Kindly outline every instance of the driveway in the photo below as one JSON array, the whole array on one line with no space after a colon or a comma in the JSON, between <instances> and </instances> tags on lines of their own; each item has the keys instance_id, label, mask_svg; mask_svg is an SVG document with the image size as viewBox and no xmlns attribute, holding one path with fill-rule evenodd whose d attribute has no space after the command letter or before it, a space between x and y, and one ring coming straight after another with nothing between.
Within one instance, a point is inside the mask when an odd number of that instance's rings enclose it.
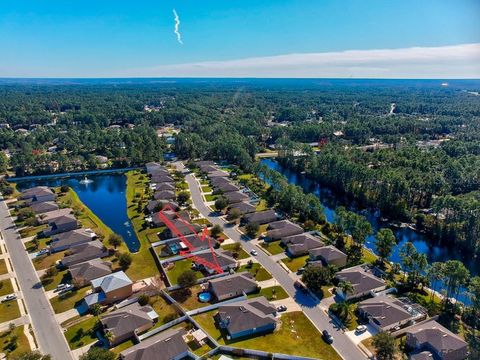
<instances>
[{"instance_id":1,"label":"driveway","mask_svg":"<svg viewBox=\"0 0 480 360\"><path fill-rule=\"evenodd\" d=\"M378 329L377 331L372 325L368 324L366 325L367 329L365 332L359 334L354 330L345 332L345 335L349 337L351 341L355 344L359 344L360 342L373 336L378 333Z\"/></svg>"},{"instance_id":2,"label":"driveway","mask_svg":"<svg viewBox=\"0 0 480 360\"><path fill-rule=\"evenodd\" d=\"M295 301L298 306L304 313L320 331L326 329L331 333L334 339L333 345L337 352L346 360L358 360L367 359L366 355L358 349L344 333L334 323L322 310L319 305L319 301L309 295L296 290L294 286L294 281L283 268L262 251L258 251L258 255L254 257L278 282ZM200 191L199 184L192 174L188 173L182 163L177 162L176 165L178 170L185 172L193 203L197 210L213 224L225 225L225 221L217 216L213 215L211 210L205 205ZM257 247L251 243L249 238L242 234L238 229L226 226L224 229L224 233L233 240L237 242L241 242L246 252L249 252Z\"/></svg>"}]
</instances>

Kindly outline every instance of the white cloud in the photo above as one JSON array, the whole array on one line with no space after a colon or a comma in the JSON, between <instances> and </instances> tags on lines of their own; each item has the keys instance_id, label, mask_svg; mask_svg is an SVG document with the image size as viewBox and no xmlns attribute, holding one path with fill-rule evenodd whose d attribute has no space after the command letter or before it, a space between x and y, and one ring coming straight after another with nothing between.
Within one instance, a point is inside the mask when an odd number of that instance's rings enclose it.
<instances>
[{"instance_id":1,"label":"white cloud","mask_svg":"<svg viewBox=\"0 0 480 360\"><path fill-rule=\"evenodd\" d=\"M261 57L257 57L222 61L209 61L190 63L163 65L146 68L133 69L116 75L134 77L278 77L331 78L342 78L346 77L361 78L480 78L480 43L433 47L418 47L394 49L352 50L335 52L313 53L303 53ZM178 34L180 43L181 38Z\"/></svg>"},{"instance_id":2,"label":"white cloud","mask_svg":"<svg viewBox=\"0 0 480 360\"><path fill-rule=\"evenodd\" d=\"M179 31L180 21L179 17L175 9L173 9L174 19L175 24L174 25L174 33L176 34L178 42L183 45L181 34Z\"/></svg>"}]
</instances>

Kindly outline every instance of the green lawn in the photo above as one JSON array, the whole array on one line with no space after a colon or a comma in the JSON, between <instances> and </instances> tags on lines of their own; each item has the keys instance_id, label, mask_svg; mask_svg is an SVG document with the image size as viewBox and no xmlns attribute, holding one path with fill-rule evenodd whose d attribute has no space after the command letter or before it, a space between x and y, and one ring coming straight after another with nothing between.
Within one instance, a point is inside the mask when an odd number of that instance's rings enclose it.
<instances>
[{"instance_id":1,"label":"green lawn","mask_svg":"<svg viewBox=\"0 0 480 360\"><path fill-rule=\"evenodd\" d=\"M2 275L8 273L8 271L6 263L4 259L0 259L0 275Z\"/></svg>"},{"instance_id":2,"label":"green lawn","mask_svg":"<svg viewBox=\"0 0 480 360\"><path fill-rule=\"evenodd\" d=\"M205 193L212 192L212 188L210 186L206 185L204 186L202 186L201 189L203 193Z\"/></svg>"},{"instance_id":3,"label":"green lawn","mask_svg":"<svg viewBox=\"0 0 480 360\"><path fill-rule=\"evenodd\" d=\"M263 211L268 209L268 205L266 200L265 199L261 199L257 205L256 207L256 211Z\"/></svg>"},{"instance_id":4,"label":"green lawn","mask_svg":"<svg viewBox=\"0 0 480 360\"><path fill-rule=\"evenodd\" d=\"M110 349L110 351L118 355L123 351L135 345L134 341L131 339L120 344L115 347Z\"/></svg>"},{"instance_id":5,"label":"green lawn","mask_svg":"<svg viewBox=\"0 0 480 360\"><path fill-rule=\"evenodd\" d=\"M73 309L79 301L80 302L85 296L86 292L91 288L86 287L81 289L70 291L64 294L55 297L50 300L55 313L61 313Z\"/></svg>"},{"instance_id":6,"label":"green lawn","mask_svg":"<svg viewBox=\"0 0 480 360\"><path fill-rule=\"evenodd\" d=\"M253 263L251 267L247 264L243 265L239 267L238 272L247 271L254 275L255 279L258 281L263 281L271 279L272 277L269 272L265 269L258 263Z\"/></svg>"},{"instance_id":7,"label":"green lawn","mask_svg":"<svg viewBox=\"0 0 480 360\"><path fill-rule=\"evenodd\" d=\"M152 307L159 316L158 321L158 325L162 325L171 321L176 318L180 316L176 310L175 307L168 303L161 295L150 298L149 302Z\"/></svg>"},{"instance_id":8,"label":"green lawn","mask_svg":"<svg viewBox=\"0 0 480 360\"><path fill-rule=\"evenodd\" d=\"M263 242L261 243L261 247L267 250L270 254L275 255L285 252L285 247L284 249L281 245L280 247L280 239L279 241L269 242Z\"/></svg>"},{"instance_id":9,"label":"green lawn","mask_svg":"<svg viewBox=\"0 0 480 360\"><path fill-rule=\"evenodd\" d=\"M67 269L62 271L59 271L55 276L51 277L42 277L41 281L43 286L44 286L45 291L53 290L54 289L61 283L69 282L71 279L71 277Z\"/></svg>"},{"instance_id":10,"label":"green lawn","mask_svg":"<svg viewBox=\"0 0 480 360\"><path fill-rule=\"evenodd\" d=\"M41 225L33 227L27 227L23 229L19 230L19 232L22 238L25 238L30 237L36 235L40 232L48 227L48 225L46 224L42 224L44 225Z\"/></svg>"},{"instance_id":11,"label":"green lawn","mask_svg":"<svg viewBox=\"0 0 480 360\"><path fill-rule=\"evenodd\" d=\"M24 333L24 326L20 326L11 331L7 331L0 333L0 352L7 354L8 359L15 357L23 353L31 350L28 340ZM16 341L11 341L15 339L16 337Z\"/></svg>"},{"instance_id":12,"label":"green lawn","mask_svg":"<svg viewBox=\"0 0 480 360\"><path fill-rule=\"evenodd\" d=\"M29 241L25 243L25 247L27 251L27 252L31 253L32 252L36 252L47 247L51 240L51 238L49 237L47 238L41 238L37 240L38 246L35 243L35 241Z\"/></svg>"},{"instance_id":13,"label":"green lawn","mask_svg":"<svg viewBox=\"0 0 480 360\"><path fill-rule=\"evenodd\" d=\"M236 340L228 340L224 334L216 327L213 317L215 310L194 317L201 327L205 330L216 340L222 345L228 345L236 347L259 350L268 352L302 356L322 359L323 360L339 360L341 359L332 347L323 341L319 332L302 312L293 312L282 315L280 319L281 323L277 327L275 332L248 338Z\"/></svg>"},{"instance_id":14,"label":"green lawn","mask_svg":"<svg viewBox=\"0 0 480 360\"><path fill-rule=\"evenodd\" d=\"M126 191L127 205L127 213L132 223L135 232L140 244L140 250L136 253L132 254L132 263L126 272L129 277L133 280L138 280L158 275L159 271L153 255L150 249L151 240L158 241L156 234L160 229L150 229L144 219L143 209L146 205L149 199L146 192L148 185L148 179L146 175L137 170L126 172L127 180L127 187ZM137 204L141 201L143 211L139 211Z\"/></svg>"},{"instance_id":15,"label":"green lawn","mask_svg":"<svg viewBox=\"0 0 480 360\"><path fill-rule=\"evenodd\" d=\"M266 298L270 301L281 300L289 297L289 296L285 290L280 286L271 286L273 287L263 288L258 292L253 294L251 294L247 297L252 298L262 296Z\"/></svg>"},{"instance_id":16,"label":"green lawn","mask_svg":"<svg viewBox=\"0 0 480 360\"><path fill-rule=\"evenodd\" d=\"M215 201L216 200L218 196L217 195L209 194L204 196L206 197L205 198L207 202Z\"/></svg>"},{"instance_id":17,"label":"green lawn","mask_svg":"<svg viewBox=\"0 0 480 360\"><path fill-rule=\"evenodd\" d=\"M64 334L70 347L72 350L80 348L93 342L97 340L94 328L99 318L92 316L90 316L85 319L80 321L78 321L82 318L74 320L72 325L66 323L62 324L62 326L66 325L67 329Z\"/></svg>"},{"instance_id":18,"label":"green lawn","mask_svg":"<svg viewBox=\"0 0 480 360\"><path fill-rule=\"evenodd\" d=\"M171 285L173 285L177 284L178 280L178 278L181 274L187 270L191 269L193 261L189 259L184 259L186 260L182 260L174 262L174 267L167 271L167 275ZM195 271L195 273L198 279L202 278L203 276L200 271Z\"/></svg>"},{"instance_id":19,"label":"green lawn","mask_svg":"<svg viewBox=\"0 0 480 360\"><path fill-rule=\"evenodd\" d=\"M13 320L19 317L20 317L20 312L19 308L18 303L15 299L14 301L10 301L2 303L0 303L0 323Z\"/></svg>"},{"instance_id":20,"label":"green lawn","mask_svg":"<svg viewBox=\"0 0 480 360\"><path fill-rule=\"evenodd\" d=\"M235 253L237 254L236 259L240 260L242 259L249 258L250 256L246 251L245 252L241 246L240 245L240 250L237 252L234 251L235 248L239 246L236 244L229 244L227 245L222 245L221 247L225 250L232 252L235 258Z\"/></svg>"},{"instance_id":21,"label":"green lawn","mask_svg":"<svg viewBox=\"0 0 480 360\"><path fill-rule=\"evenodd\" d=\"M14 292L13 289L12 281L10 279L6 279L2 281L0 281L0 296L2 296L10 294Z\"/></svg>"},{"instance_id":22,"label":"green lawn","mask_svg":"<svg viewBox=\"0 0 480 360\"><path fill-rule=\"evenodd\" d=\"M308 259L308 255L307 255L295 258L286 258L281 260L292 272L296 272L299 269L305 266L306 260Z\"/></svg>"},{"instance_id":23,"label":"green lawn","mask_svg":"<svg viewBox=\"0 0 480 360\"><path fill-rule=\"evenodd\" d=\"M196 285L188 289L183 289L171 292L170 294L186 311L191 310L207 306L212 304L208 303L203 303L198 300L198 294L202 291L200 285Z\"/></svg>"},{"instance_id":24,"label":"green lawn","mask_svg":"<svg viewBox=\"0 0 480 360\"><path fill-rule=\"evenodd\" d=\"M61 251L61 252L54 253L49 255L50 254L45 254L34 258L33 260L33 264L34 266L37 271L39 270L46 269L54 265L60 260L64 257L65 251Z\"/></svg>"}]
</instances>

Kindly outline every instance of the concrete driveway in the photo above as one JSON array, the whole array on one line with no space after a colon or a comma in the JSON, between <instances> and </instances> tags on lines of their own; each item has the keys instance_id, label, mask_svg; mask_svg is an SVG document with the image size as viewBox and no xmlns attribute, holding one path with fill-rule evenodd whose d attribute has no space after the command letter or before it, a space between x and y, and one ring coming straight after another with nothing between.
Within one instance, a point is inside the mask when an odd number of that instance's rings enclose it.
<instances>
[{"instance_id":1,"label":"concrete driveway","mask_svg":"<svg viewBox=\"0 0 480 360\"><path fill-rule=\"evenodd\" d=\"M345 335L347 335L353 343L357 345L362 341L371 337L377 334L378 330L373 327L372 325L368 324L366 325L367 329L365 332L359 334L354 330L345 332Z\"/></svg>"}]
</instances>

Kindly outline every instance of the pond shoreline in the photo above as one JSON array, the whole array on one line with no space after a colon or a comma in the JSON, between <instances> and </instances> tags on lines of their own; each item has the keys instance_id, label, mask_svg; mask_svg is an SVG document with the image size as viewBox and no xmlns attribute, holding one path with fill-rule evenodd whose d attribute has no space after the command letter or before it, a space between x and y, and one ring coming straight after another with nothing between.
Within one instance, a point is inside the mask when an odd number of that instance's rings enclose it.
<instances>
[{"instance_id":1,"label":"pond shoreline","mask_svg":"<svg viewBox=\"0 0 480 360\"><path fill-rule=\"evenodd\" d=\"M130 167L126 168L105 169L89 170L76 172L60 173L54 173L39 175L32 175L20 177L7 177L4 179L8 182L14 182L31 181L49 179L76 177L84 175L97 175L117 173L125 173L129 171L134 170L141 169L141 167Z\"/></svg>"}]
</instances>

